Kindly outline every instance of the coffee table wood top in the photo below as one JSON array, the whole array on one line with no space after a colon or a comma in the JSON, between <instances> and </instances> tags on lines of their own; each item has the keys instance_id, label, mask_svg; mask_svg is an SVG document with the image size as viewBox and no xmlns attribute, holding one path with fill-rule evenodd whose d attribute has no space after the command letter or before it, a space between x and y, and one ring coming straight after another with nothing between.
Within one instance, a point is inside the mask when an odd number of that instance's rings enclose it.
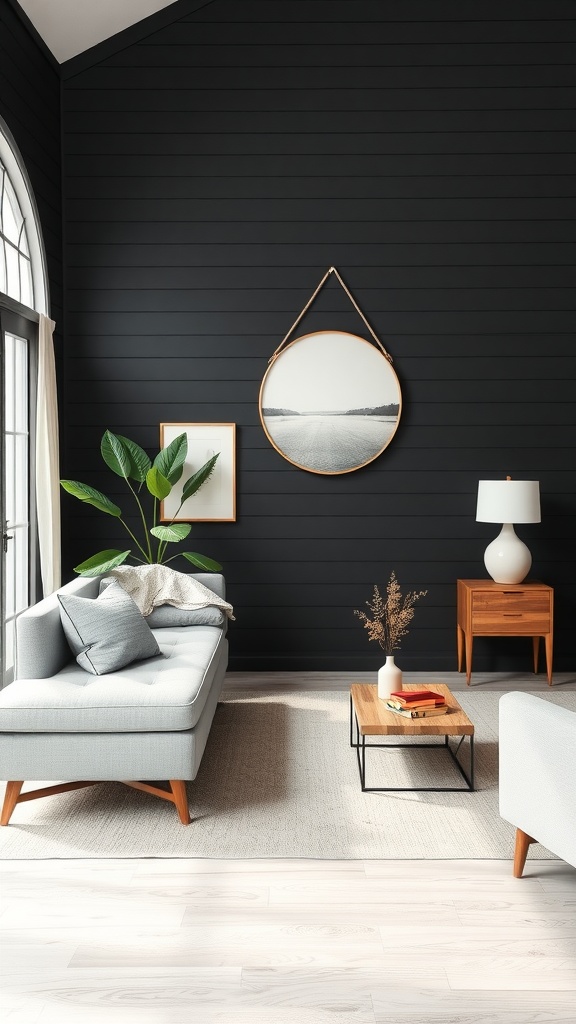
<instances>
[{"instance_id":1,"label":"coffee table wood top","mask_svg":"<svg viewBox=\"0 0 576 1024\"><path fill-rule=\"evenodd\" d=\"M376 684L352 684L350 692L361 735L460 735L474 735L474 726L461 707L454 695L446 684L432 683L406 684L402 687L405 691L428 689L443 696L449 709L444 715L433 716L416 719L405 718L386 709L385 701L378 699Z\"/></svg>"}]
</instances>

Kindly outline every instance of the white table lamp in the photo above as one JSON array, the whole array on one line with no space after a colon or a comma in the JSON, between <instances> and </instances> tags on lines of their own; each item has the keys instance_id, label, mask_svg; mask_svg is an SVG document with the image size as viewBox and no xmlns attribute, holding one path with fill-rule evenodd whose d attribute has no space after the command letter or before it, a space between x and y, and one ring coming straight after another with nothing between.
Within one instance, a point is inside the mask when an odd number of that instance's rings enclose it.
<instances>
[{"instance_id":1,"label":"white table lamp","mask_svg":"<svg viewBox=\"0 0 576 1024\"><path fill-rule=\"evenodd\" d=\"M522 582L530 570L532 559L529 548L516 536L513 523L533 523L541 521L539 482L514 480L509 477L505 480L479 480L476 520L480 522L501 523L503 528L497 538L487 546L484 558L486 569L495 582L506 584L517 584Z\"/></svg>"}]
</instances>

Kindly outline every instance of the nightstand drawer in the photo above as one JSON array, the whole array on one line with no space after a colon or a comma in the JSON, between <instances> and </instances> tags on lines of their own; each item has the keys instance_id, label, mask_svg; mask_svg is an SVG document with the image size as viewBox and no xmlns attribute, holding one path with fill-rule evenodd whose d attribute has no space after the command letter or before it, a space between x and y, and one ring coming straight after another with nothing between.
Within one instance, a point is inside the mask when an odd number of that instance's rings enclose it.
<instances>
[{"instance_id":1,"label":"nightstand drawer","mask_svg":"<svg viewBox=\"0 0 576 1024\"><path fill-rule=\"evenodd\" d=\"M472 594L472 615L474 620L478 614L483 615L489 613L496 618L508 614L522 614L537 615L541 617L548 617L550 613L550 593L546 591L519 590L501 591L477 591Z\"/></svg>"},{"instance_id":2,"label":"nightstand drawer","mask_svg":"<svg viewBox=\"0 0 576 1024\"><path fill-rule=\"evenodd\" d=\"M501 635L509 634L514 635L523 634L536 636L547 634L550 630L550 617L526 613L502 613L498 615L489 612L474 614L472 626L474 634Z\"/></svg>"},{"instance_id":3,"label":"nightstand drawer","mask_svg":"<svg viewBox=\"0 0 576 1024\"><path fill-rule=\"evenodd\" d=\"M549 593L544 591L528 591L513 590L497 592L477 592L472 595L472 629L476 632L499 633L523 633L535 635L549 632L551 628L551 610Z\"/></svg>"}]
</instances>

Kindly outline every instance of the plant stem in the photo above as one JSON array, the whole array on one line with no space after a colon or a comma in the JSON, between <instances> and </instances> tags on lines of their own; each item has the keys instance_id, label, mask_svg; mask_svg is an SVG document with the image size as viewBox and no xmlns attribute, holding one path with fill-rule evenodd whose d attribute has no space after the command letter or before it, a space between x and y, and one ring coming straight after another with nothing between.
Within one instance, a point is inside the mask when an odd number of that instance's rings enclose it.
<instances>
[{"instance_id":1,"label":"plant stem","mask_svg":"<svg viewBox=\"0 0 576 1024\"><path fill-rule=\"evenodd\" d=\"M138 495L127 478L126 477L126 482L133 494L139 509L142 522L148 550L148 556L147 560L149 564L153 564L152 550L145 517L144 511ZM146 553L140 544L137 545L146 557Z\"/></svg>"},{"instance_id":2,"label":"plant stem","mask_svg":"<svg viewBox=\"0 0 576 1024\"><path fill-rule=\"evenodd\" d=\"M146 560L146 552L133 533L121 517L119 520L131 537L138 548L145 557Z\"/></svg>"},{"instance_id":3,"label":"plant stem","mask_svg":"<svg viewBox=\"0 0 576 1024\"><path fill-rule=\"evenodd\" d=\"M158 561L162 562L168 543L167 541L164 541L161 549L161 551L159 547L158 557ZM178 514L184 503L183 499L180 504L173 517L168 524L169 527L174 523ZM167 564L167 562L172 560L179 556L175 555L162 564Z\"/></svg>"},{"instance_id":4,"label":"plant stem","mask_svg":"<svg viewBox=\"0 0 576 1024\"><path fill-rule=\"evenodd\" d=\"M162 546L162 542L158 537L157 545L156 560L159 565L162 561L161 552ZM154 529L157 525L157 499L158 498L154 497L153 520Z\"/></svg>"}]
</instances>

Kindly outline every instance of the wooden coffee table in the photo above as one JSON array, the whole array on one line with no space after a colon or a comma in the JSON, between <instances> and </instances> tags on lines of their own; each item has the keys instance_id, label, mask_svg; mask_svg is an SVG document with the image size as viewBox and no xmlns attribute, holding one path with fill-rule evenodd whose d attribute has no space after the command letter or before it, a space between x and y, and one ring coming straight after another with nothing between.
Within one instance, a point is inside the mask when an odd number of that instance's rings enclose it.
<instances>
[{"instance_id":1,"label":"wooden coffee table","mask_svg":"<svg viewBox=\"0 0 576 1024\"><path fill-rule=\"evenodd\" d=\"M449 708L446 714L416 719L405 718L386 709L386 703L378 698L376 684L352 684L350 691L350 744L356 751L362 791L369 792L389 792L393 791L410 792L447 792L474 791L474 726L459 704L454 695L446 685L437 683L407 684L402 688L409 691L426 688L443 695ZM405 743L365 743L368 736L398 736L443 737L443 742L433 742L409 745L410 750L444 747L467 785L456 787L366 787L366 750L372 747L385 748L407 747ZM467 736L469 740L469 769L467 773L457 756ZM450 737L460 738L454 750L450 744Z\"/></svg>"}]
</instances>

